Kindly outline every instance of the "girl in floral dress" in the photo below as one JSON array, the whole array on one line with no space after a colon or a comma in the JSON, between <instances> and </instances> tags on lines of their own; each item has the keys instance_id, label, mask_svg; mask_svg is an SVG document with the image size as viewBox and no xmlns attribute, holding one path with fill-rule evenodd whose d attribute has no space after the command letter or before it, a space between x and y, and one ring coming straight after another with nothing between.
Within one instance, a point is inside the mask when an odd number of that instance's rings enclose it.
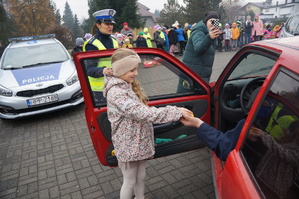
<instances>
[{"instance_id":1,"label":"girl in floral dress","mask_svg":"<svg viewBox=\"0 0 299 199\"><path fill-rule=\"evenodd\" d=\"M116 50L112 56L112 62L113 76L105 76L104 96L107 98L108 118L111 123L112 135L112 140L115 150L115 154L117 158L119 167L120 167L123 175L123 184L120 193L120 199L131 199L134 191L135 199L144 199L144 191L146 172L146 160L152 158L155 152L154 141L154 135L153 124L165 123L173 121L177 121L181 118L183 113L190 113L188 109L171 106L161 107L163 108L150 107L146 104L148 100L138 82L135 78L138 74L137 69L140 62L140 58L133 50L126 48L122 48Z\"/></svg>"}]
</instances>

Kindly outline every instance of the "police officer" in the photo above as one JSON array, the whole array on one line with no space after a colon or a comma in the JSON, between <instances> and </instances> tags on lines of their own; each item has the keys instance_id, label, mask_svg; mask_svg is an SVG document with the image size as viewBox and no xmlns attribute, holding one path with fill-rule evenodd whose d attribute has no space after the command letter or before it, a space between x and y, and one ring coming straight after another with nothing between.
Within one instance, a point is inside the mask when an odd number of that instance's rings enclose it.
<instances>
[{"instance_id":1,"label":"police officer","mask_svg":"<svg viewBox=\"0 0 299 199\"><path fill-rule=\"evenodd\" d=\"M113 25L115 24L114 20L114 16L116 11L112 9L103 9L105 10L100 10L94 13L93 15L97 21L93 27L92 32L93 37L89 41L85 43L83 47L83 51L99 50L103 50L115 48L118 48L118 42L111 36L113 29ZM103 103L107 102L103 96L102 92L104 84L104 75L112 75L113 73L111 67L111 58L100 58L100 60L98 59L86 60L87 72L88 77L91 88L94 94L94 100L96 104Z\"/></svg>"}]
</instances>

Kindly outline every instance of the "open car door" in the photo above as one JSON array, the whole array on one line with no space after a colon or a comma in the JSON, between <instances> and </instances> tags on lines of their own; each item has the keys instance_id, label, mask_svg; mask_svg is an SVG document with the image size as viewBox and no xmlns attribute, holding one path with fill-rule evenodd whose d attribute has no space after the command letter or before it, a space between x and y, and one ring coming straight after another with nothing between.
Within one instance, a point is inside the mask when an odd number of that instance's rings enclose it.
<instances>
[{"instance_id":1,"label":"open car door","mask_svg":"<svg viewBox=\"0 0 299 199\"><path fill-rule=\"evenodd\" d=\"M133 48L139 55L142 61L138 69L138 76L136 77L139 81L149 99L148 106L163 107L167 105L172 105L187 108L193 112L196 117L199 117L210 124L210 102L211 90L209 85L203 81L200 77L187 67L180 61L168 53L162 50L153 48ZM106 57L111 57L115 49L83 52L74 54L74 59L83 93L86 108L85 109L86 120L90 135L99 160L103 165L110 166L117 166L117 160L114 154L114 148L111 139L111 128L110 123L107 117L107 108L105 102L100 103L96 103L94 96L89 83L87 67L85 63L89 60L98 60ZM154 125L155 141L155 158L161 157L184 152L200 148L205 147L204 142L196 138L197 128L191 127L187 127L178 121L164 124Z\"/></svg>"}]
</instances>

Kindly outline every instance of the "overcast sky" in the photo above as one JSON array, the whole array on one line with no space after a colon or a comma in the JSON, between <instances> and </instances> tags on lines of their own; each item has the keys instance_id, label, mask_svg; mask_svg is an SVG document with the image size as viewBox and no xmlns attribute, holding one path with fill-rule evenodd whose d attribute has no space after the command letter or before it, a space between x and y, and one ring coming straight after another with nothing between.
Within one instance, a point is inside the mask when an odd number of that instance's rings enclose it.
<instances>
[{"instance_id":1,"label":"overcast sky","mask_svg":"<svg viewBox=\"0 0 299 199\"><path fill-rule=\"evenodd\" d=\"M52 0L56 3L58 10L59 8L62 16L63 14L63 13L66 1L67 1L74 15L76 14L80 22L84 18L88 18L88 5L87 0ZM139 0L139 2L148 7L149 9L150 7L150 12L154 13L154 12L156 9L161 10L163 9L163 5L168 2L166 1L168 0ZM245 2L263 2L266 0L242 0ZM179 4L183 5L183 0L177 0Z\"/></svg>"},{"instance_id":2,"label":"overcast sky","mask_svg":"<svg viewBox=\"0 0 299 199\"><path fill-rule=\"evenodd\" d=\"M74 15L76 14L77 15L79 20L82 21L83 18L88 18L88 5L87 0L52 0L56 3L58 10L59 8L62 16L65 6L66 1L67 1ZM150 8L150 12L154 13L155 9L162 10L163 8L164 3L167 3L167 0L139 0L140 4L141 3L149 8ZM183 0L178 0L178 1L181 5L183 2Z\"/></svg>"}]
</instances>

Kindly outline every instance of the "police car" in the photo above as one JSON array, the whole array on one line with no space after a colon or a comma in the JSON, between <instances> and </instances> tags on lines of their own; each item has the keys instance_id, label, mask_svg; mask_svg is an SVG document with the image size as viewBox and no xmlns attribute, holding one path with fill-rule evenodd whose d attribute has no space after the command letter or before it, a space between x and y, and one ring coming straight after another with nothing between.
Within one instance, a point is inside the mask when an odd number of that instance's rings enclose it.
<instances>
[{"instance_id":1,"label":"police car","mask_svg":"<svg viewBox=\"0 0 299 199\"><path fill-rule=\"evenodd\" d=\"M82 93L75 66L71 57L63 45L55 38L55 34L44 35L9 39L10 44L6 48L0 60L0 118L5 119L14 119L58 110L69 107L75 106L83 102Z\"/></svg>"}]
</instances>

